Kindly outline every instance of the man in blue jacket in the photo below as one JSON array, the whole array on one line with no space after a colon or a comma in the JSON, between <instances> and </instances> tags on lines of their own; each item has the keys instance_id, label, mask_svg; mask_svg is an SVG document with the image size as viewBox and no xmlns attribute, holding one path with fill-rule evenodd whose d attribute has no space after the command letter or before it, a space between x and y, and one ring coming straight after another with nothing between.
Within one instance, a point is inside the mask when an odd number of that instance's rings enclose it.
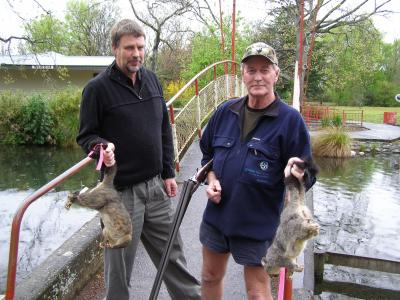
<instances>
[{"instance_id":1,"label":"man in blue jacket","mask_svg":"<svg viewBox=\"0 0 400 300\"><path fill-rule=\"evenodd\" d=\"M138 243L140 239L154 264L158 266L165 245L167 241L172 220L172 208L170 198L176 195L177 187L175 180L173 143L170 124L161 85L154 73L142 66L144 62L145 42L145 34L141 26L129 19L124 19L113 26L111 33L111 39L115 60L107 69L89 82L83 91L80 115L80 127L77 142L87 153L99 142L107 145L104 162L109 167L117 161L118 169L114 182L115 187L120 191L121 197L132 219L133 229L133 240L127 247L122 249L104 249L104 266L107 300L128 300L131 275ZM181 236L177 236L164 277L168 291L172 299L200 299L200 288L199 283L186 268L186 261L183 253Z\"/></svg>"},{"instance_id":2,"label":"man in blue jacket","mask_svg":"<svg viewBox=\"0 0 400 300\"><path fill-rule=\"evenodd\" d=\"M202 299L222 300L223 280L230 253L236 262L244 266L244 276L248 299L272 299L269 276L261 266L261 260L271 243L277 228L284 201L284 170L286 175L291 173L298 178L305 181L306 187L310 189L316 178L306 174L293 163L302 161L300 158L311 157L310 138L305 124L298 111L284 103L274 91L274 87L279 77L280 72L275 50L265 43L255 43L248 47L243 55L241 73L249 94L245 97L231 100L221 105L213 115L204 132L200 145L203 154L202 165L213 159L213 169L208 175L207 195L209 200L206 207L200 229L200 240L203 245Z\"/></svg>"}]
</instances>

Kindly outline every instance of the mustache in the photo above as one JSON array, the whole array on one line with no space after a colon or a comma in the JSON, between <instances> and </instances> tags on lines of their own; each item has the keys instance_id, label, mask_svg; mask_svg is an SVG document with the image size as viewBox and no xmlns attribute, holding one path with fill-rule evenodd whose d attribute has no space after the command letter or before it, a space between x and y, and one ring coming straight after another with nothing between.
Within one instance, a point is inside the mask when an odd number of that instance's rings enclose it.
<instances>
[{"instance_id":1,"label":"mustache","mask_svg":"<svg viewBox=\"0 0 400 300\"><path fill-rule=\"evenodd\" d=\"M128 63L133 62L138 62L142 63L142 59L140 58L136 58L128 60Z\"/></svg>"}]
</instances>

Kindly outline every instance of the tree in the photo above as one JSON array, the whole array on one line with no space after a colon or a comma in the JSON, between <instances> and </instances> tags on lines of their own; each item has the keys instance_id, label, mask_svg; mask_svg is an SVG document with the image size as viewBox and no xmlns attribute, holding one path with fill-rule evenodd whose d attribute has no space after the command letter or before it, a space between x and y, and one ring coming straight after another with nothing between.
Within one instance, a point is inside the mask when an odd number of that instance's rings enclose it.
<instances>
[{"instance_id":1,"label":"tree","mask_svg":"<svg viewBox=\"0 0 400 300\"><path fill-rule=\"evenodd\" d=\"M50 14L46 14L28 23L25 27L26 36L29 41L29 50L35 53L39 53L49 51L53 51L68 55L86 55L90 56L97 55L110 55L111 51L109 34L112 26L116 21L119 15L119 11L114 4L105 2L97 3L93 0L70 0L67 4L67 10L64 21L59 20Z\"/></svg>"},{"instance_id":2,"label":"tree","mask_svg":"<svg viewBox=\"0 0 400 300\"><path fill-rule=\"evenodd\" d=\"M68 30L68 42L69 54L94 56L93 55L111 55L110 31L119 16L119 9L115 6L114 2L95 2L95 0L72 0L67 3L67 12L65 18L65 24Z\"/></svg>"},{"instance_id":3,"label":"tree","mask_svg":"<svg viewBox=\"0 0 400 300\"><path fill-rule=\"evenodd\" d=\"M368 19L372 16L378 14L383 14L388 12L385 8L386 4L393 0L361 0L357 2L350 0L320 0L316 1L310 0L304 0L304 20L305 24L304 29L304 39L303 41L304 49L299 49L299 15L300 0L268 0L268 3L271 8L268 13L275 18L270 24L258 26L260 31L268 36L268 31L270 31L276 21L275 19L280 16L286 16L280 21L280 25L278 32L287 34L291 36L293 29L296 30L296 35L292 37L293 44L286 44L279 50L284 51L284 58L291 58L284 67L288 69L290 65L291 73L294 74L294 62L299 58L299 53L303 53L303 62L309 62L308 68L310 69L313 52L312 46L314 39L333 32L337 28L345 26L354 26ZM308 70L306 68L301 79L302 83L307 74ZM371 4L371 8L367 11L367 4ZM287 27L283 26L286 21Z\"/></svg>"},{"instance_id":4,"label":"tree","mask_svg":"<svg viewBox=\"0 0 400 300\"><path fill-rule=\"evenodd\" d=\"M231 49L227 47L225 50L225 58L221 50L219 37L213 33L219 31L219 29L214 27L209 27L207 28L203 28L203 31L195 35L190 44L191 52L191 56L183 76L187 81L203 69L213 63L231 58ZM235 58L236 62L241 60L241 56L245 49L250 44L251 30L245 26L241 31L237 31L235 39L236 45ZM231 45L231 27L230 16L224 19L224 33L227 38L226 45ZM241 27L242 18L237 18L238 29Z\"/></svg>"},{"instance_id":5,"label":"tree","mask_svg":"<svg viewBox=\"0 0 400 300\"><path fill-rule=\"evenodd\" d=\"M368 89L375 81L379 72L381 72L383 43L381 35L374 26L371 20L368 20L353 26L348 25L332 30L332 34L324 37L323 42L325 46L329 51L326 57L326 65L324 69L326 80L326 93L330 100L340 105L363 105L372 103L365 103Z\"/></svg>"},{"instance_id":6,"label":"tree","mask_svg":"<svg viewBox=\"0 0 400 300\"><path fill-rule=\"evenodd\" d=\"M26 35L30 41L35 41L27 44L28 50L32 53L41 53L50 51L54 51L60 53L64 53L69 51L66 48L66 40L68 33L63 22L57 19L50 14L46 15L42 15L42 17L31 22L25 25L25 29Z\"/></svg>"},{"instance_id":7,"label":"tree","mask_svg":"<svg viewBox=\"0 0 400 300\"><path fill-rule=\"evenodd\" d=\"M131 0L129 0L133 13L138 20L153 31L154 35L151 54L149 59L150 63L149 68L154 71L156 70L160 46L164 44L168 45L172 49L173 49L172 45L168 42L174 34L181 34L184 32L190 32L189 28L184 28L179 19L183 15L190 11L193 1L194 0L161 0L147 1L146 6L146 10L147 14L141 14Z\"/></svg>"}]
</instances>

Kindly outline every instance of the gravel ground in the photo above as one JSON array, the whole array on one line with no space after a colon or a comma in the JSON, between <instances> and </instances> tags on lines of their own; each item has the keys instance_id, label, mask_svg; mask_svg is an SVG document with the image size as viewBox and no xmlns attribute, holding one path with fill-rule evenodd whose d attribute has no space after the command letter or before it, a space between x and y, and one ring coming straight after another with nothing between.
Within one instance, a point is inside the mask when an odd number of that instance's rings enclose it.
<instances>
[{"instance_id":1,"label":"gravel ground","mask_svg":"<svg viewBox=\"0 0 400 300\"><path fill-rule=\"evenodd\" d=\"M101 269L94 277L91 281L88 282L88 283L76 297L75 300L102 300L105 296L104 278L103 273L103 269Z\"/></svg>"}]
</instances>

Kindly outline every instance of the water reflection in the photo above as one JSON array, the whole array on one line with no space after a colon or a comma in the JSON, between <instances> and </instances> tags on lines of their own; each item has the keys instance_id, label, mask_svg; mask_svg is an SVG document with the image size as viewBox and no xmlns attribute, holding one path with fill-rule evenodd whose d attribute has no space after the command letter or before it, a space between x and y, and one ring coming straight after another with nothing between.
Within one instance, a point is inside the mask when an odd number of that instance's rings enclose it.
<instances>
[{"instance_id":1,"label":"water reflection","mask_svg":"<svg viewBox=\"0 0 400 300\"><path fill-rule=\"evenodd\" d=\"M84 153L79 149L56 149L41 147L8 147L0 146L0 197L0 294L5 289L8 264L10 231L12 219L16 211L25 198L34 191L48 182L85 157ZM17 276L17 282L29 275L32 269L37 266L84 224L92 218L96 213L95 211L77 207L73 207L69 211L64 208L67 191L80 189L82 185L91 186L97 182L98 174L94 170L94 163L83 169L49 193L45 195L32 204L25 213L21 227L19 249Z\"/></svg>"},{"instance_id":2,"label":"water reflection","mask_svg":"<svg viewBox=\"0 0 400 300\"><path fill-rule=\"evenodd\" d=\"M400 261L400 243L398 243L398 235L400 227L400 220L397 215L400 210L400 173L396 165L400 159L399 155L388 156L380 155L373 157L360 157L343 160L323 159L318 160L321 170L317 183L314 189L314 209L315 217L322 226L320 234L316 240L316 247L321 250ZM368 271L347 268L327 266L326 276L331 280L358 282L362 279L363 284L391 289L400 287L400 276L391 274L368 275ZM321 299L340 299L327 295ZM387 279L380 281L379 277Z\"/></svg>"}]
</instances>

